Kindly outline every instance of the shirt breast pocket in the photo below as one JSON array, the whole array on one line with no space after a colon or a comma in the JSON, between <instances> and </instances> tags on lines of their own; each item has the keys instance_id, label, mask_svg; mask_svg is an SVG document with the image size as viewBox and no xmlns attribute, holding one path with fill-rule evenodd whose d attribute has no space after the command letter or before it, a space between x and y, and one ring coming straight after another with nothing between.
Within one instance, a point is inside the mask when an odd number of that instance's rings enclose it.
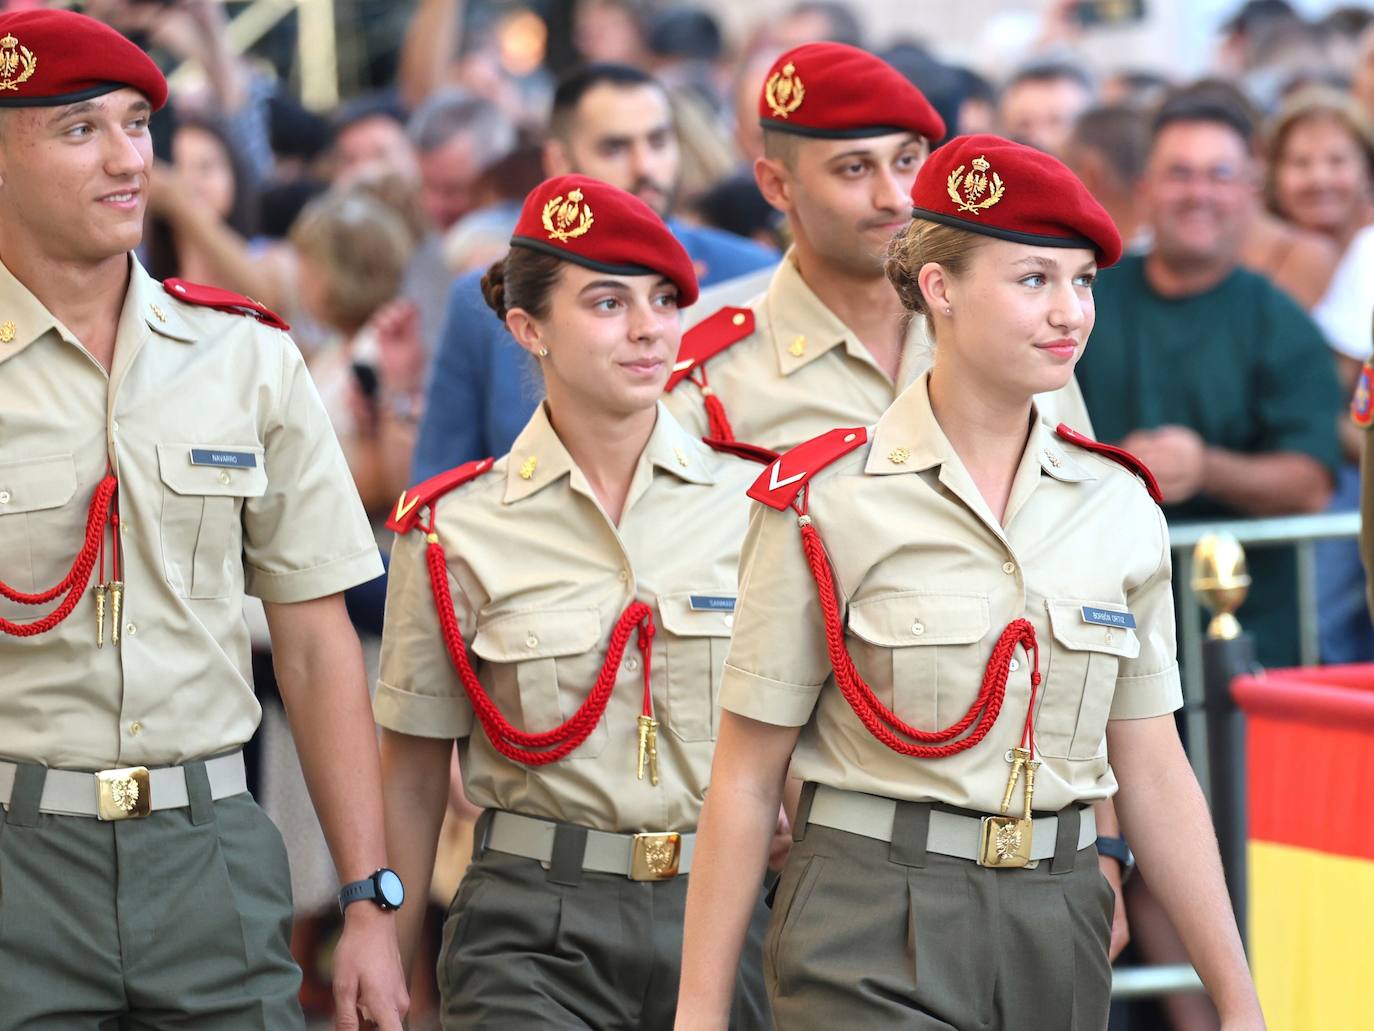
<instances>
[{"instance_id":1,"label":"shirt breast pocket","mask_svg":"<svg viewBox=\"0 0 1374 1031\"><path fill-rule=\"evenodd\" d=\"M268 482L262 446L163 444L158 445L159 471L163 485L160 536L165 578L179 595L194 599L224 598L242 589L242 510L245 500L264 495ZM192 463L192 450L238 456L239 465L201 465ZM252 455L252 466L244 456Z\"/></svg>"},{"instance_id":2,"label":"shirt breast pocket","mask_svg":"<svg viewBox=\"0 0 1374 1031\"><path fill-rule=\"evenodd\" d=\"M1140 644L1134 629L1123 626L1106 626L1084 620L1083 608L1128 614L1122 603L1048 599L1047 605L1053 637L1036 727L1036 746L1047 756L1071 759L1090 759L1104 757L1106 728L1121 660L1139 657Z\"/></svg>"},{"instance_id":3,"label":"shirt breast pocket","mask_svg":"<svg viewBox=\"0 0 1374 1031\"><path fill-rule=\"evenodd\" d=\"M83 543L86 513L72 508L63 512L75 496L77 484L74 460L70 453L0 463L0 580L22 593L35 593L48 589L62 580ZM28 621L41 618L58 603L41 606L21 605L0 597L0 614L9 620Z\"/></svg>"},{"instance_id":4,"label":"shirt breast pocket","mask_svg":"<svg viewBox=\"0 0 1374 1031\"><path fill-rule=\"evenodd\" d=\"M681 741L715 740L719 719L717 703L722 671L733 623L735 596L734 592L684 592L662 595L658 598L660 622L665 633L660 637L667 684L667 727Z\"/></svg>"},{"instance_id":5,"label":"shirt breast pocket","mask_svg":"<svg viewBox=\"0 0 1374 1031\"><path fill-rule=\"evenodd\" d=\"M536 610L500 615L480 624L472 642L472 651L490 667L490 692L503 714L515 727L531 734L551 730L573 715L588 697L600 667L587 653L599 654L602 638L600 613L595 608ZM585 742L568 756L568 760L594 758L603 751L609 738L604 715ZM632 638L625 657L639 655ZM510 700L518 699L519 712L510 711Z\"/></svg>"},{"instance_id":6,"label":"shirt breast pocket","mask_svg":"<svg viewBox=\"0 0 1374 1031\"><path fill-rule=\"evenodd\" d=\"M900 718L922 730L935 730L956 722L964 715L981 687L981 671L971 672L967 647L984 639L991 625L988 598L982 594L912 591L856 600L850 605L848 619L850 634L859 640L851 649L856 665L882 702L889 705Z\"/></svg>"}]
</instances>

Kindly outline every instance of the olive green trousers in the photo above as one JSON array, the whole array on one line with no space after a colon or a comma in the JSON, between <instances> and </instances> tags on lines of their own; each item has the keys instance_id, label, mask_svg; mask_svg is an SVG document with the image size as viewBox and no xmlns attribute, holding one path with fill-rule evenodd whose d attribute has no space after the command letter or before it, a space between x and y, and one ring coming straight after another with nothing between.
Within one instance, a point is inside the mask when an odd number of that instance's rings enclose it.
<instances>
[{"instance_id":1,"label":"olive green trousers","mask_svg":"<svg viewBox=\"0 0 1374 1031\"><path fill-rule=\"evenodd\" d=\"M20 766L9 808L0 808L0 1031L299 1031L304 1023L297 999L301 975L288 950L292 904L286 854L278 831L248 793L212 801L203 763L186 766L190 806L119 822L38 812L45 770L37 766Z\"/></svg>"}]
</instances>

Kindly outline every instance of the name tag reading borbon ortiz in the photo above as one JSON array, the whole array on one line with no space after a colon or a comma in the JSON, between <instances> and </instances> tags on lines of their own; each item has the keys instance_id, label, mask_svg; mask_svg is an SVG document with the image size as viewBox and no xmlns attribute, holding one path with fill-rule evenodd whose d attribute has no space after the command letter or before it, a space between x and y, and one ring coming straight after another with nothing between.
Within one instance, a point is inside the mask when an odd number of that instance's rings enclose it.
<instances>
[{"instance_id":1,"label":"name tag reading borbon ortiz","mask_svg":"<svg viewBox=\"0 0 1374 1031\"><path fill-rule=\"evenodd\" d=\"M1130 613L1084 605L1082 609L1082 618L1087 623L1111 627L1134 629L1137 625L1135 617Z\"/></svg>"},{"instance_id":2,"label":"name tag reading borbon ortiz","mask_svg":"<svg viewBox=\"0 0 1374 1031\"><path fill-rule=\"evenodd\" d=\"M252 452L212 449L205 449L193 448L190 452L191 464L197 466L207 466L227 468L255 468L257 464L257 455Z\"/></svg>"}]
</instances>

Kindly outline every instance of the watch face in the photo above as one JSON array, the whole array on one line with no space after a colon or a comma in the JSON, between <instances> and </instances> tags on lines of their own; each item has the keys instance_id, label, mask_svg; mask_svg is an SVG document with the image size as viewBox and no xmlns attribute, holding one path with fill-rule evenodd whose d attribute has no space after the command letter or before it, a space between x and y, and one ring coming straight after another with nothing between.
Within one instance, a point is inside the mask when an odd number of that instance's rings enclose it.
<instances>
[{"instance_id":1,"label":"watch face","mask_svg":"<svg viewBox=\"0 0 1374 1031\"><path fill-rule=\"evenodd\" d=\"M399 908L404 900L404 888L401 880L395 872L389 869L382 869L376 876L375 881L380 898L389 908Z\"/></svg>"}]
</instances>

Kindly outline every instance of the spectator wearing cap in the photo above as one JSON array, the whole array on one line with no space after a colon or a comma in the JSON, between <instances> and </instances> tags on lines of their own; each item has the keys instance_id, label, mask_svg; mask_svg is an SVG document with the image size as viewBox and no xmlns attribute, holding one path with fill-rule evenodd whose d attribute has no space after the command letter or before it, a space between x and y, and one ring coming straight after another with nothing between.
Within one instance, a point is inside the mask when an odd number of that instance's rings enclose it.
<instances>
[{"instance_id":1,"label":"spectator wearing cap","mask_svg":"<svg viewBox=\"0 0 1374 1031\"><path fill-rule=\"evenodd\" d=\"M677 424L659 401L681 334L678 310L697 300L693 260L646 203L595 178L570 175L551 179L529 193L505 256L482 279L488 319L507 323L514 343L536 363L547 393L505 457L468 462L402 494L389 525L396 531L375 714L384 729L391 850L404 878L427 882L448 790L450 757L457 741L466 796L487 811L478 825L473 859L449 913L439 971L445 1029L670 1028L676 1004L683 910L718 715L715 700L734 601L734 577L749 504L744 492L760 466L704 444ZM741 1031L772 1028L763 996L759 943L766 918L762 871L753 883L753 946L728 976ZM399 931L406 959L414 952L420 913L408 911Z\"/></svg>"},{"instance_id":2,"label":"spectator wearing cap","mask_svg":"<svg viewBox=\"0 0 1374 1031\"><path fill-rule=\"evenodd\" d=\"M586 174L634 194L662 216L692 258L701 284L720 282L775 263L777 255L752 242L715 229L688 225L670 217L679 173L678 141L667 96L661 85L646 73L624 66L589 66L564 79L557 89L542 161L548 174ZM527 372L527 365L501 322L488 317L480 289L480 273L471 273L456 280L448 295L448 308L434 360L414 460L413 477L424 478L465 461L506 452L540 400L540 391Z\"/></svg>"},{"instance_id":3,"label":"spectator wearing cap","mask_svg":"<svg viewBox=\"0 0 1374 1031\"><path fill-rule=\"evenodd\" d=\"M833 42L803 45L777 57L758 94L754 116L763 129L765 156L754 163L755 180L768 203L785 217L793 242L763 295L710 313L685 336L677 372L669 382L668 405L680 421L702 435L725 436L782 451L831 426L871 423L930 363L925 323L907 319L883 271L888 244L909 219L910 188L932 144L945 137L945 124L917 87L890 65L865 51ZM1070 386L1065 419L1081 422L1082 410Z\"/></svg>"},{"instance_id":4,"label":"spectator wearing cap","mask_svg":"<svg viewBox=\"0 0 1374 1031\"><path fill-rule=\"evenodd\" d=\"M1230 905L1209 815L1173 725L1182 697L1176 654L1168 533L1149 470L1135 458L1045 419L1035 398L1065 387L1094 327L1093 275L1118 259L1122 245L1109 216L1065 166L1046 154L994 136L969 136L945 144L921 169L911 195L913 219L893 243L886 270L908 313L931 324L939 358L875 422L836 426L773 461L748 492L756 505L740 563L741 592L720 692L721 725L688 898L678 1031L723 1027L730 1008L725 978L736 962L752 901L747 886L763 865L771 813L790 769L806 782L766 941L766 975L776 1026L794 1031L846 1028L1106 1028L1111 994L1109 892L1099 871L1092 804L1114 795L1141 864L1156 880L1227 1028L1263 1031L1263 1021Z\"/></svg>"},{"instance_id":5,"label":"spectator wearing cap","mask_svg":"<svg viewBox=\"0 0 1374 1031\"><path fill-rule=\"evenodd\" d=\"M1158 476L1170 521L1200 521L1321 511L1329 500L1339 455L1335 427L1340 398L1330 355L1319 329L1297 304L1270 282L1240 266L1241 247L1254 197L1256 173L1244 123L1231 107L1206 96L1184 95L1165 105L1157 116L1142 191L1155 236L1147 254L1130 256L1097 278L1096 295L1100 313L1091 348L1077 371L1098 436L1137 453ZM1237 616L1256 640L1260 662L1275 667L1298 663L1297 580L1291 551L1263 548L1250 556L1254 587Z\"/></svg>"}]
</instances>

